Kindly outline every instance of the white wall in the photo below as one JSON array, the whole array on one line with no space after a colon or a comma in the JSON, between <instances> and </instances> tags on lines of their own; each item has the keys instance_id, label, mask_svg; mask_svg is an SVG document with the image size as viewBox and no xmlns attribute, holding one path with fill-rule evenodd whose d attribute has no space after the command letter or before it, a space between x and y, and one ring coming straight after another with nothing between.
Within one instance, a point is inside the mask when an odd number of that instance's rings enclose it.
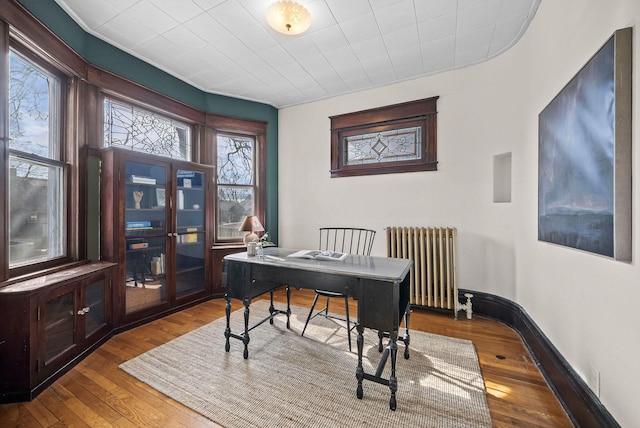
<instances>
[{"instance_id":1,"label":"white wall","mask_svg":"<svg viewBox=\"0 0 640 428\"><path fill-rule=\"evenodd\" d=\"M460 287L503 296L521 305L585 381L592 367L600 372L600 400L622 426L640 426L640 412L637 408L639 393L640 313L632 308L640 295L640 270L636 261L625 263L537 241L537 186L538 114L617 29L636 25L640 17L640 4L637 0L543 1L525 36L512 48L489 62L425 78L281 110L279 116L280 246L295 248L315 248L318 226L361 226L378 230L373 255L385 255L385 226L454 226L458 228ZM330 116L439 95L438 108L438 171L330 179ZM512 203L492 203L493 155L512 152ZM634 27L633 171L638 163L637 129L640 106L637 95L640 78L636 59L640 51L639 31ZM640 180L633 174L634 230L638 222L637 198ZM638 235L634 232L634 255Z\"/></svg>"}]
</instances>

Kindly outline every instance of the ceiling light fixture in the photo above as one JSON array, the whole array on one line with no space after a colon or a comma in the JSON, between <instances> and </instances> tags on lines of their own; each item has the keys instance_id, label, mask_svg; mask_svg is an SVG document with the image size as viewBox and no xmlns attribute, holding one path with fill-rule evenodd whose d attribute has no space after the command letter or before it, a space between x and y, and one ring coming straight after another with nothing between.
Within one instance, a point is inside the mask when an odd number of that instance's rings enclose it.
<instances>
[{"instance_id":1,"label":"ceiling light fixture","mask_svg":"<svg viewBox=\"0 0 640 428\"><path fill-rule=\"evenodd\" d=\"M289 35L295 35L300 34L308 30L311 24L311 18L309 12L305 7L294 1L284 0L286 1L278 1L270 5L267 11L267 21L272 28L281 33Z\"/></svg>"}]
</instances>

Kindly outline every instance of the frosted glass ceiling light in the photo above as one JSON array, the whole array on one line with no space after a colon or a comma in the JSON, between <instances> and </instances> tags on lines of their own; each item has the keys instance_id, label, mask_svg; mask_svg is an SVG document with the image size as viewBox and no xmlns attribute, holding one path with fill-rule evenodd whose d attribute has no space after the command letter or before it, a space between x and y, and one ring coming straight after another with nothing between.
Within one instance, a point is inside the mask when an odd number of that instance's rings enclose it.
<instances>
[{"instance_id":1,"label":"frosted glass ceiling light","mask_svg":"<svg viewBox=\"0 0 640 428\"><path fill-rule=\"evenodd\" d=\"M308 30L311 24L311 18L309 13L305 7L294 1L284 0L286 1L278 1L270 5L267 11L267 21L272 28L281 33L291 35L295 35L300 34Z\"/></svg>"}]
</instances>

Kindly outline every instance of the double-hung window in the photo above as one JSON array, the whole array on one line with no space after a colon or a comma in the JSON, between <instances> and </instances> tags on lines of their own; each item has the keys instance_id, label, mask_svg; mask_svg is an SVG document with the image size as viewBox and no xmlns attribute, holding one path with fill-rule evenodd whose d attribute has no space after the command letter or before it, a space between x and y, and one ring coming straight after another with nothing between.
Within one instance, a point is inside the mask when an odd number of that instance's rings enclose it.
<instances>
[{"instance_id":1,"label":"double-hung window","mask_svg":"<svg viewBox=\"0 0 640 428\"><path fill-rule=\"evenodd\" d=\"M254 136L236 135L229 133L217 133L217 204L218 208L217 235L217 240L222 241L238 239L245 233L238 230L245 216L256 215L256 156L256 140Z\"/></svg>"},{"instance_id":2,"label":"double-hung window","mask_svg":"<svg viewBox=\"0 0 640 428\"><path fill-rule=\"evenodd\" d=\"M8 178L7 194L8 202L8 212L4 219L7 223L8 237L7 253L3 256L10 270L63 258L67 255L66 184L64 153L62 140L63 90L64 79L46 64L27 52L11 47L9 51L8 114L8 163L5 167Z\"/></svg>"},{"instance_id":3,"label":"double-hung window","mask_svg":"<svg viewBox=\"0 0 640 428\"><path fill-rule=\"evenodd\" d=\"M208 119L208 124L213 128L216 171L216 222L215 243L220 245L240 243L245 233L238 230L245 216L253 215L258 217L265 228L267 227L265 214L266 186L266 123L248 120L238 119L212 115Z\"/></svg>"}]
</instances>

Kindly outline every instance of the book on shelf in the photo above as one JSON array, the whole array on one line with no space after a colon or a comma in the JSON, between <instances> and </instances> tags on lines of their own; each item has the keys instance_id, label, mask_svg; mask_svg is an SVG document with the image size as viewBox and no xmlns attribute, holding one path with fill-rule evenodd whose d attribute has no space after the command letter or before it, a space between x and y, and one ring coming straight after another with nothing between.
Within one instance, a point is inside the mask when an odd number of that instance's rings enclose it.
<instances>
[{"instance_id":1,"label":"book on shelf","mask_svg":"<svg viewBox=\"0 0 640 428\"><path fill-rule=\"evenodd\" d=\"M150 229L152 228L151 223L150 221L126 221L125 224L125 229L129 230L146 229Z\"/></svg>"},{"instance_id":2,"label":"book on shelf","mask_svg":"<svg viewBox=\"0 0 640 428\"><path fill-rule=\"evenodd\" d=\"M183 235L183 242L186 243L194 243L198 242L198 237L197 233L198 229L197 227L189 227L185 230L189 233Z\"/></svg>"},{"instance_id":3,"label":"book on shelf","mask_svg":"<svg viewBox=\"0 0 640 428\"><path fill-rule=\"evenodd\" d=\"M143 184L156 185L156 179L151 177L140 176L136 175L131 175L131 182L134 183L139 184Z\"/></svg>"},{"instance_id":4,"label":"book on shelf","mask_svg":"<svg viewBox=\"0 0 640 428\"><path fill-rule=\"evenodd\" d=\"M148 248L149 245L148 242L130 242L132 243L128 243L128 249L133 250L144 249Z\"/></svg>"},{"instance_id":5,"label":"book on shelf","mask_svg":"<svg viewBox=\"0 0 640 428\"><path fill-rule=\"evenodd\" d=\"M185 204L184 191L182 190L178 190L178 193L177 208L181 210L185 208Z\"/></svg>"},{"instance_id":6,"label":"book on shelf","mask_svg":"<svg viewBox=\"0 0 640 428\"><path fill-rule=\"evenodd\" d=\"M347 257L347 253L332 251L310 250L301 250L287 256L287 257L298 258L313 259L318 260L335 261L339 261L343 260Z\"/></svg>"}]
</instances>

